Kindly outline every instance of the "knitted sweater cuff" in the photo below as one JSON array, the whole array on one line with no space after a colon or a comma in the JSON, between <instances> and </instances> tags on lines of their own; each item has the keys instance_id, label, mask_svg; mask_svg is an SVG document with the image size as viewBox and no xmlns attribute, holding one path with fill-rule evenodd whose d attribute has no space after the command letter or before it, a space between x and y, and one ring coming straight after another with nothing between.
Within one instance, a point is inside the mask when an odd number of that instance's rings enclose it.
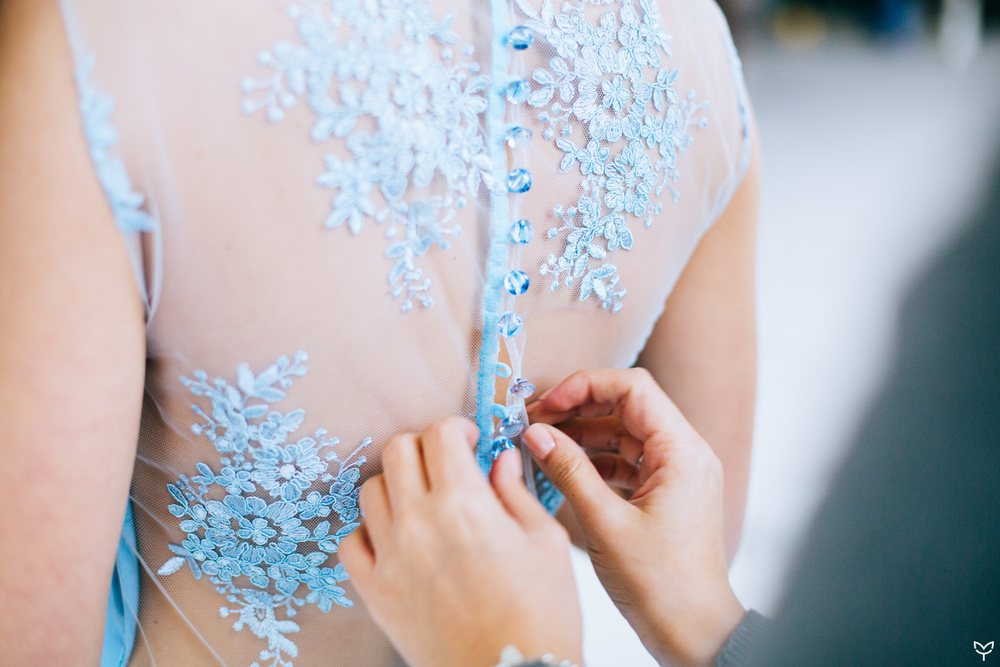
<instances>
[{"instance_id":1,"label":"knitted sweater cuff","mask_svg":"<svg viewBox=\"0 0 1000 667\"><path fill-rule=\"evenodd\" d=\"M749 610L743 619L730 636L716 658L715 667L737 667L745 665L755 656L759 655L770 629L771 621L754 610Z\"/></svg>"}]
</instances>

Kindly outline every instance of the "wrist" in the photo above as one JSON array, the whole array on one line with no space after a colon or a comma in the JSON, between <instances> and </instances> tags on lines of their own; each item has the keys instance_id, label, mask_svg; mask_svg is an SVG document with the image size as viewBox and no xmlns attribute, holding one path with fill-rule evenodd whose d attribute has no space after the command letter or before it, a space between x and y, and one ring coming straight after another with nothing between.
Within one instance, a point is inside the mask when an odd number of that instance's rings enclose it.
<instances>
[{"instance_id":1,"label":"wrist","mask_svg":"<svg viewBox=\"0 0 1000 667\"><path fill-rule=\"evenodd\" d=\"M550 653L542 655L536 658L528 657L522 655L519 649L514 645L510 645L502 650L500 662L495 665L496 667L578 667L583 662L574 663L568 659L560 660Z\"/></svg>"},{"instance_id":2,"label":"wrist","mask_svg":"<svg viewBox=\"0 0 1000 667\"><path fill-rule=\"evenodd\" d=\"M438 647L439 651L432 651L425 656L427 660L413 662L424 667L509 667L533 667L537 663L559 667L582 665L582 639L579 635L567 636L562 623L549 624L546 628L536 622L531 630L520 624L484 624L493 629L488 631L469 631L461 637L452 637L445 647ZM515 652L522 657L513 661Z\"/></svg>"},{"instance_id":3,"label":"wrist","mask_svg":"<svg viewBox=\"0 0 1000 667\"><path fill-rule=\"evenodd\" d=\"M703 666L711 664L730 636L740 623L746 611L728 585L725 591L720 591L702 602L689 608L678 622L664 624L659 628L658 639L663 651L658 653L658 657L668 660L671 665Z\"/></svg>"}]
</instances>

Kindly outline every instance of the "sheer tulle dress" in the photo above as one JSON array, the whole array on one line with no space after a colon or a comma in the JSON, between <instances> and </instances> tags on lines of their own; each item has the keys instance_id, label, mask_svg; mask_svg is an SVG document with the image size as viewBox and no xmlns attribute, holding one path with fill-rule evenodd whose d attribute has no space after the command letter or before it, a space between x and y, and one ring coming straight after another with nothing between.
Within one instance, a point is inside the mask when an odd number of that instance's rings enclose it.
<instances>
[{"instance_id":1,"label":"sheer tulle dress","mask_svg":"<svg viewBox=\"0 0 1000 667\"><path fill-rule=\"evenodd\" d=\"M63 0L63 14L75 56L83 124L96 171L130 252L147 307L146 396L127 516L110 601L103 664L386 665L400 662L356 599L336 553L339 542L360 520L356 497L360 483L379 470L380 449L395 433L419 430L449 414L467 415L483 430L477 452L484 471L500 449L517 446L528 399L579 368L633 365L696 244L727 204L747 169L750 146L743 81L724 18L709 0L481 0L320 0L247 2ZM560 500L542 478L528 475L542 500L553 509Z\"/></svg>"}]
</instances>

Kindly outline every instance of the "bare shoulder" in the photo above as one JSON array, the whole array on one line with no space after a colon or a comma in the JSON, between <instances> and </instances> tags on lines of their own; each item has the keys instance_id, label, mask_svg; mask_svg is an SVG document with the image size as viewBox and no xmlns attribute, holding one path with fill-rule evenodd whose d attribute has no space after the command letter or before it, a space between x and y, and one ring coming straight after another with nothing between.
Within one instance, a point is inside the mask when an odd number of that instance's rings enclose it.
<instances>
[{"instance_id":1,"label":"bare shoulder","mask_svg":"<svg viewBox=\"0 0 1000 667\"><path fill-rule=\"evenodd\" d=\"M74 282L82 277L75 259L89 258L90 274L132 279L125 249L93 167L84 138L73 74L74 67L59 8L55 0L3 0L0 4L0 137L0 174L0 266L17 267L19 283L52 281L71 276Z\"/></svg>"}]
</instances>

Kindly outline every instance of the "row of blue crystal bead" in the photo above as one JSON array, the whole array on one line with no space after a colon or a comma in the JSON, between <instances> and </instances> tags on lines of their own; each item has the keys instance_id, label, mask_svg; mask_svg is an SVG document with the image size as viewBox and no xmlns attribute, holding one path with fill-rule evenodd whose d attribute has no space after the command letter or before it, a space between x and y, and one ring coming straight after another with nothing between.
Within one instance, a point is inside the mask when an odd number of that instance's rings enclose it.
<instances>
[{"instance_id":1,"label":"row of blue crystal bead","mask_svg":"<svg viewBox=\"0 0 1000 667\"><path fill-rule=\"evenodd\" d=\"M505 414L498 427L499 438L494 440L491 450L491 455L494 460L506 449L514 447L513 442L509 439L519 436L526 427L519 417L506 412L505 406L496 405L493 412ZM520 377L509 387L508 392L517 399L526 400L535 392L535 386L525 378Z\"/></svg>"},{"instance_id":2,"label":"row of blue crystal bead","mask_svg":"<svg viewBox=\"0 0 1000 667\"><path fill-rule=\"evenodd\" d=\"M532 187L532 175L524 168L514 168L507 174L507 186L510 193L523 194ZM530 285L529 277L524 271L512 270L505 277L503 282L505 290L512 295L517 296L525 293ZM530 92L530 85L524 78L510 82L503 92L509 103L517 104L526 100ZM511 47L517 50L527 49L533 43L533 33L525 26L518 26L508 33L506 40ZM525 148L532 138L531 129L515 126L507 131L505 138L507 145L512 148ZM510 231L510 242L518 244L527 244L534 235L530 222L522 219L515 222ZM502 336L514 336L521 330L522 320L516 313L508 312L500 316L499 331Z\"/></svg>"},{"instance_id":3,"label":"row of blue crystal bead","mask_svg":"<svg viewBox=\"0 0 1000 667\"><path fill-rule=\"evenodd\" d=\"M517 415L508 414L501 419L498 429L499 437L494 440L491 449L491 456L495 461L502 452L515 446L511 439L520 435L526 426ZM528 290L530 283L528 273L515 269L507 273L503 281L504 288L510 295L519 296ZM507 174L507 186L510 193L519 194L527 192L532 186L532 176L526 169L514 168ZM530 94L530 84L524 78L509 82L502 93L509 103L518 104L525 102ZM525 26L518 26L507 34L506 43L516 50L524 50L530 47L534 38L532 31ZM516 244L527 244L533 239L533 227L527 219L521 219L514 222L508 235L510 242ZM511 149L525 148L532 139L532 130L516 125L507 131L505 141ZM500 318L498 325L500 335L507 337L518 334L523 326L522 318L515 312L506 312ZM518 377L508 390L513 397L523 400L531 396L535 390L534 385L524 378ZM509 377L511 373L510 367L505 364L497 363L497 376Z\"/></svg>"}]
</instances>

